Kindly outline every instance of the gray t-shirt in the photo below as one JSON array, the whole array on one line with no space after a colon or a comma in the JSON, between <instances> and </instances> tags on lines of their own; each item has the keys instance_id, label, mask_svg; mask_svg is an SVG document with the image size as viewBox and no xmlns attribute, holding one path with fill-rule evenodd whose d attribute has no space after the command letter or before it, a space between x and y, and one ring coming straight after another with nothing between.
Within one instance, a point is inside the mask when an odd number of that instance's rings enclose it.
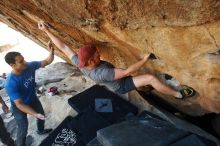
<instances>
[{"instance_id":1,"label":"gray t-shirt","mask_svg":"<svg viewBox=\"0 0 220 146\"><path fill-rule=\"evenodd\" d=\"M101 60L100 64L95 68L91 70L88 70L84 68L79 68L83 74L91 79L97 83L97 84L106 86L106 87L110 89L110 90L117 91L123 83L123 79L115 80L114 79L115 72L114 71L114 67L111 63L104 61ZM78 67L79 62L77 54L73 55L71 60L73 64L77 65Z\"/></svg>"}]
</instances>

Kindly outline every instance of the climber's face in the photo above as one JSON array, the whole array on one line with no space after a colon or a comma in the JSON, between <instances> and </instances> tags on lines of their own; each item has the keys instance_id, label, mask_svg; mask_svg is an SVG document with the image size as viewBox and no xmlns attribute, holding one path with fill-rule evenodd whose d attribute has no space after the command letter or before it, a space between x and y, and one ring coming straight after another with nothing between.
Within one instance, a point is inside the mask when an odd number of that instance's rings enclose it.
<instances>
[{"instance_id":1,"label":"climber's face","mask_svg":"<svg viewBox=\"0 0 220 146\"><path fill-rule=\"evenodd\" d=\"M98 65L100 62L100 55L98 50L97 50L94 55L93 58L95 64Z\"/></svg>"},{"instance_id":2,"label":"climber's face","mask_svg":"<svg viewBox=\"0 0 220 146\"><path fill-rule=\"evenodd\" d=\"M100 55L98 49L94 54L92 58L89 59L86 65L88 67L94 68L95 67L100 63Z\"/></svg>"}]
</instances>

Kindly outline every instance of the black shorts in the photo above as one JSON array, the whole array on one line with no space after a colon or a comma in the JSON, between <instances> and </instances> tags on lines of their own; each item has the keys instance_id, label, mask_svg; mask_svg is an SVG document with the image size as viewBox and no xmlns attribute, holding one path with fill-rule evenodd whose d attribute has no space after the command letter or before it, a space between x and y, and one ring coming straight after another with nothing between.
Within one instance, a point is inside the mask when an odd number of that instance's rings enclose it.
<instances>
[{"instance_id":1,"label":"black shorts","mask_svg":"<svg viewBox=\"0 0 220 146\"><path fill-rule=\"evenodd\" d=\"M136 88L133 81L132 76L127 76L129 77L124 77L126 78L121 79L120 88L114 92L121 94L124 94L135 89L136 89Z\"/></svg>"}]
</instances>

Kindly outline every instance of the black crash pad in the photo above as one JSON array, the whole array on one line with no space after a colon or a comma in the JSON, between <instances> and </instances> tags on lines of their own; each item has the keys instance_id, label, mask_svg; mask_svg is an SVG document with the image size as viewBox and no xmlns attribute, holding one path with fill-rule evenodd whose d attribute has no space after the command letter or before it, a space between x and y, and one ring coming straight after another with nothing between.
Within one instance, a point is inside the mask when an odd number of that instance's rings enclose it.
<instances>
[{"instance_id":1,"label":"black crash pad","mask_svg":"<svg viewBox=\"0 0 220 146\"><path fill-rule=\"evenodd\" d=\"M106 89L105 87L97 85L95 85L90 88L74 96L68 100L69 105L79 113L81 113L90 108L97 112L99 114L105 119L111 123L116 123L124 120L126 116L132 115L136 115L139 109L130 103L124 100L116 94Z\"/></svg>"},{"instance_id":2,"label":"black crash pad","mask_svg":"<svg viewBox=\"0 0 220 146\"><path fill-rule=\"evenodd\" d=\"M97 139L98 138L95 138L89 142L86 146L102 146Z\"/></svg>"},{"instance_id":3,"label":"black crash pad","mask_svg":"<svg viewBox=\"0 0 220 146\"><path fill-rule=\"evenodd\" d=\"M92 110L88 110L83 113L78 115L74 118L69 116L45 139L44 139L40 145L41 146L57 145L68 146L84 146L96 137L96 131L110 125L111 124L102 118L102 117Z\"/></svg>"},{"instance_id":4,"label":"black crash pad","mask_svg":"<svg viewBox=\"0 0 220 146\"><path fill-rule=\"evenodd\" d=\"M215 143L200 136L194 134L190 134L192 135L189 135L181 139L180 139L169 146L216 146L216 144Z\"/></svg>"},{"instance_id":5,"label":"black crash pad","mask_svg":"<svg viewBox=\"0 0 220 146\"><path fill-rule=\"evenodd\" d=\"M142 113L140 117L136 118L113 125L110 126L97 131L97 138L99 142L103 145L108 146L189 146L216 146L216 144L204 138L183 130L179 129L178 129L173 125L170 123L151 113L146 112Z\"/></svg>"}]
</instances>

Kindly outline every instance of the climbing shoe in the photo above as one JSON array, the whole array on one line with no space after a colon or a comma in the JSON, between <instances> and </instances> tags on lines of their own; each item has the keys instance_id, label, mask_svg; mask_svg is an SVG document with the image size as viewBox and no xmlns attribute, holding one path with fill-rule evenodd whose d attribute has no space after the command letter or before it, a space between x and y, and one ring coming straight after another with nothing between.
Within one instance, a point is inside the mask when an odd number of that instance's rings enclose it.
<instances>
[{"instance_id":1,"label":"climbing shoe","mask_svg":"<svg viewBox=\"0 0 220 146\"><path fill-rule=\"evenodd\" d=\"M184 87L184 88L180 90L180 94L182 95L182 99L183 98L191 97L195 95L195 90L193 88L189 87Z\"/></svg>"}]
</instances>

